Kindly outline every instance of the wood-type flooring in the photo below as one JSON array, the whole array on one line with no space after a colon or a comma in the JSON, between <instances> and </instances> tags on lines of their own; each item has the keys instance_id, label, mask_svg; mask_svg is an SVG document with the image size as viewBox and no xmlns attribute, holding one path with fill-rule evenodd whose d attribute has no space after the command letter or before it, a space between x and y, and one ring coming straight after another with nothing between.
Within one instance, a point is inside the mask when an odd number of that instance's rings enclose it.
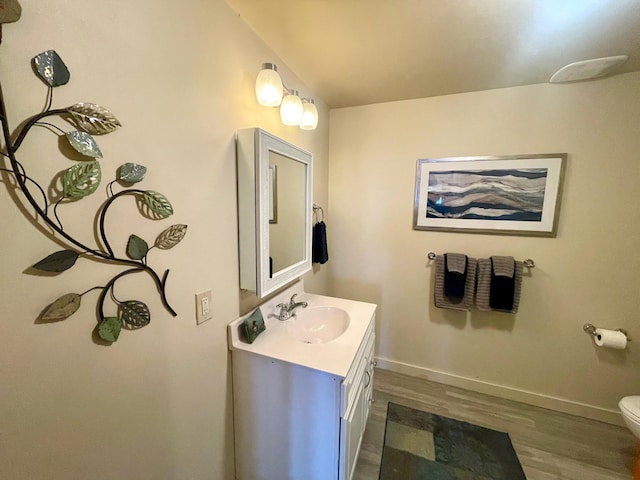
<instances>
[{"instance_id":1,"label":"wood-type flooring","mask_svg":"<svg viewBox=\"0 0 640 480\"><path fill-rule=\"evenodd\" d=\"M383 444L387 405L391 402L430 412L508 433L521 463L528 480L630 480L638 450L638 441L626 428L461 389L377 368L374 378L374 393L375 403L372 405L353 480L377 480L378 476Z\"/></svg>"}]
</instances>

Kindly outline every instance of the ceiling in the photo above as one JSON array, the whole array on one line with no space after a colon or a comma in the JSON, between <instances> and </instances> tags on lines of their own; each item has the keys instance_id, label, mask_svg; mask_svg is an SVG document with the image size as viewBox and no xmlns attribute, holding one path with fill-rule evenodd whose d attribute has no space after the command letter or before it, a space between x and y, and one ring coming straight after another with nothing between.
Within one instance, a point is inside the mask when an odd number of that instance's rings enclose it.
<instances>
[{"instance_id":1,"label":"ceiling","mask_svg":"<svg viewBox=\"0 0 640 480\"><path fill-rule=\"evenodd\" d=\"M566 64L582 60L617 55L628 55L629 59L616 73L640 71L640 0L226 0L229 4L309 88L332 108L353 106L547 82L553 73ZM263 62L274 62L266 57Z\"/></svg>"}]
</instances>

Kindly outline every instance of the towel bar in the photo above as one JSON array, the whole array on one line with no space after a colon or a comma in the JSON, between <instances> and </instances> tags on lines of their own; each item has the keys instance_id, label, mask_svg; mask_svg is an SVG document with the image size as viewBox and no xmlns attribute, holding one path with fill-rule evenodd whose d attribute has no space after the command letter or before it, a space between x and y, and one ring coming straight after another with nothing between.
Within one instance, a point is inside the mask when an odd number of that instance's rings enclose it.
<instances>
[{"instance_id":1,"label":"towel bar","mask_svg":"<svg viewBox=\"0 0 640 480\"><path fill-rule=\"evenodd\" d=\"M533 259L526 259L521 263L527 268L533 268L535 267L535 263ZM429 261L435 260L436 256L436 252L428 252L427 256Z\"/></svg>"}]
</instances>

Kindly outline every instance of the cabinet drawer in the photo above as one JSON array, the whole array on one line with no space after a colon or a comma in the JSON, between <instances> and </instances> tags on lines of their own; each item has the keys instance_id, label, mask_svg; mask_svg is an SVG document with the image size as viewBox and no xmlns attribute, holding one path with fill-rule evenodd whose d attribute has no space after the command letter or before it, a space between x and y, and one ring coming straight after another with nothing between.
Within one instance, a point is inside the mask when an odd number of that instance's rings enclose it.
<instances>
[{"instance_id":1,"label":"cabinet drawer","mask_svg":"<svg viewBox=\"0 0 640 480\"><path fill-rule=\"evenodd\" d=\"M363 379L373 354L375 335L375 323L373 320L369 326L362 342L359 348L353 363L341 385L341 403L340 414L343 418L355 399L359 386L363 383Z\"/></svg>"}]
</instances>

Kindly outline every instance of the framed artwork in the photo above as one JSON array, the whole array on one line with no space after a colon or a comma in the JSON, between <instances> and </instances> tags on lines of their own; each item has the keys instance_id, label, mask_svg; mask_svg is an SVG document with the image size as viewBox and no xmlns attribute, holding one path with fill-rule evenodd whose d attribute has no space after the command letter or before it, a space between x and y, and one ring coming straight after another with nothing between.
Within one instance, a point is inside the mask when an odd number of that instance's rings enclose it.
<instances>
[{"instance_id":1,"label":"framed artwork","mask_svg":"<svg viewBox=\"0 0 640 480\"><path fill-rule=\"evenodd\" d=\"M269 165L269 206L269 224L277 224L277 165Z\"/></svg>"},{"instance_id":2,"label":"framed artwork","mask_svg":"<svg viewBox=\"0 0 640 480\"><path fill-rule=\"evenodd\" d=\"M556 236L563 178L567 154L539 154L533 155L479 157L458 157L417 160L414 208L414 230L425 230L547 236Z\"/></svg>"}]
</instances>

